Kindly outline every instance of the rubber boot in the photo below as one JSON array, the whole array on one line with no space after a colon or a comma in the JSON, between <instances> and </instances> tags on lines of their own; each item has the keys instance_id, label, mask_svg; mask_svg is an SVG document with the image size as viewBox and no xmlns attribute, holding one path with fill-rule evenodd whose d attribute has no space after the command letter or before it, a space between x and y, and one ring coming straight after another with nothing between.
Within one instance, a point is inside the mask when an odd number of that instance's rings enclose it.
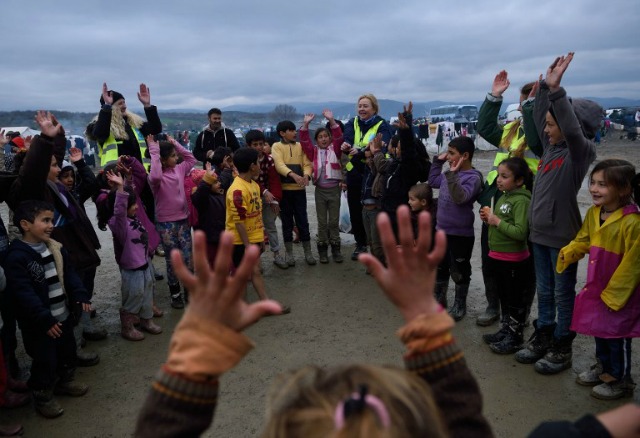
<instances>
[{"instance_id":1,"label":"rubber boot","mask_svg":"<svg viewBox=\"0 0 640 438\"><path fill-rule=\"evenodd\" d=\"M285 247L285 259L289 267L292 267L296 265L295 259L293 255L293 243L291 242L286 242L284 243Z\"/></svg>"},{"instance_id":2,"label":"rubber boot","mask_svg":"<svg viewBox=\"0 0 640 438\"><path fill-rule=\"evenodd\" d=\"M90 352L85 350L82 346L83 338L82 334L83 332L83 328L81 324L79 324L74 327L74 335L76 343L76 350L77 366L84 367L88 367L97 365L99 363L100 359L98 354L94 352Z\"/></svg>"},{"instance_id":3,"label":"rubber boot","mask_svg":"<svg viewBox=\"0 0 640 438\"><path fill-rule=\"evenodd\" d=\"M154 323L152 318L150 319L140 318L140 328L145 331L149 333L154 335L162 333L162 328Z\"/></svg>"},{"instance_id":4,"label":"rubber boot","mask_svg":"<svg viewBox=\"0 0 640 438\"><path fill-rule=\"evenodd\" d=\"M341 253L341 246L340 242L336 243L332 243L331 246L332 257L335 263L341 263L345 260L344 259Z\"/></svg>"},{"instance_id":5,"label":"rubber boot","mask_svg":"<svg viewBox=\"0 0 640 438\"><path fill-rule=\"evenodd\" d=\"M304 241L306 242L302 242L303 248L304 250L305 260L308 265L314 265L317 263L311 251L311 246L309 241Z\"/></svg>"},{"instance_id":6,"label":"rubber boot","mask_svg":"<svg viewBox=\"0 0 640 438\"><path fill-rule=\"evenodd\" d=\"M454 305L449 309L449 313L455 321L459 321L463 319L466 314L466 301L468 292L469 284L455 284L455 296Z\"/></svg>"},{"instance_id":7,"label":"rubber boot","mask_svg":"<svg viewBox=\"0 0 640 438\"><path fill-rule=\"evenodd\" d=\"M480 326L489 326L497 322L500 316L500 301L495 278L487 276L484 280L485 294L488 304L484 313L479 316L476 320L476 324Z\"/></svg>"},{"instance_id":8,"label":"rubber boot","mask_svg":"<svg viewBox=\"0 0 640 438\"><path fill-rule=\"evenodd\" d=\"M32 390L32 395L36 412L46 418L57 418L65 412L58 402L54 399L52 390Z\"/></svg>"},{"instance_id":9,"label":"rubber boot","mask_svg":"<svg viewBox=\"0 0 640 438\"><path fill-rule=\"evenodd\" d=\"M320 263L325 264L329 263L328 254L328 244L318 243L317 246L318 251L319 255L319 259Z\"/></svg>"},{"instance_id":10,"label":"rubber boot","mask_svg":"<svg viewBox=\"0 0 640 438\"><path fill-rule=\"evenodd\" d=\"M438 303L445 309L447 308L447 294L449 285L449 281L448 280L444 281L437 281L435 285L435 297Z\"/></svg>"},{"instance_id":11,"label":"rubber boot","mask_svg":"<svg viewBox=\"0 0 640 438\"><path fill-rule=\"evenodd\" d=\"M536 362L544 356L550 348L555 328L555 324L546 327L538 328L538 320L534 320L533 325L535 330L524 348L523 348L515 354L516 361L525 364L531 364Z\"/></svg>"},{"instance_id":12,"label":"rubber boot","mask_svg":"<svg viewBox=\"0 0 640 438\"><path fill-rule=\"evenodd\" d=\"M67 369L64 374L55 385L53 391L54 395L59 395L75 397L80 397L86 394L89 389L88 385L76 382L74 380L75 369Z\"/></svg>"},{"instance_id":13,"label":"rubber boot","mask_svg":"<svg viewBox=\"0 0 640 438\"><path fill-rule=\"evenodd\" d=\"M171 307L175 309L184 309L184 304L181 291L180 284L169 284L169 288L171 299Z\"/></svg>"},{"instance_id":14,"label":"rubber boot","mask_svg":"<svg viewBox=\"0 0 640 438\"><path fill-rule=\"evenodd\" d=\"M558 373L571 367L572 361L572 343L576 336L576 332L571 332L567 335L560 338L553 338L551 346L545 356L536 362L534 368L538 373L548 375Z\"/></svg>"},{"instance_id":15,"label":"rubber boot","mask_svg":"<svg viewBox=\"0 0 640 438\"><path fill-rule=\"evenodd\" d=\"M128 312L123 309L120 309L121 331L121 336L125 339L132 341L140 341L145 338L144 334L135 328L134 323L135 315Z\"/></svg>"}]
</instances>

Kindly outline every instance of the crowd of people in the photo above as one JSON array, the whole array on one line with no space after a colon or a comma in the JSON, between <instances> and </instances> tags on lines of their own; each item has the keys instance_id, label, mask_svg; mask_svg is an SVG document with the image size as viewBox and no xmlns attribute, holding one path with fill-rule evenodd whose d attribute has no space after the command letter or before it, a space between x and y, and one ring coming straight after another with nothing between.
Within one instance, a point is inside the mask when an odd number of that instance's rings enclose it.
<instances>
[{"instance_id":1,"label":"crowd of people","mask_svg":"<svg viewBox=\"0 0 640 438\"><path fill-rule=\"evenodd\" d=\"M577 332L595 338L595 365L579 374L576 383L593 387L590 395L606 401L631 396L635 387L631 374L631 338L640 336L640 177L631 163L620 159L601 159L589 173L589 191L594 201L583 222L577 202L578 191L597 155L594 140L603 112L595 102L568 97L560 82L574 55L557 57L542 77L520 88L523 118L501 126L497 117L509 80L506 71L498 72L479 114L478 133L498 149L492 170L485 177L473 167L474 141L463 135L451 139L446 151L430 159L421 140L414 135L410 101L393 126L380 117L377 97L367 93L357 99L357 116L343 125L328 108L321 113L328 122L311 134L309 127L316 115L307 113L300 128L287 119L275 127L281 140L270 145L261 130L248 131L244 148L222 123L220 109L209 110L209 124L197 138L193 153L171 136L160 136L163 127L147 86L141 83L138 95L147 119L128 111L125 97L103 83L100 112L87 128L87 135L99 142L102 171L96 176L86 164L80 150L72 147L66 158L64 129L52 114L40 110L35 117L42 133L26 142L0 177L0 191L12 214L8 230L0 220L2 342L0 370L0 407L22 406L32 400L38 414L53 419L65 412L55 396L83 396L89 388L73 379L76 367L97 365L99 356L84 349L84 342L106 338L106 331L93 322L91 305L100 243L83 203L90 198L96 203L98 227L112 231L115 258L121 272L121 336L132 343L162 332L158 320L164 313L155 303L155 284L164 275L154 270L153 257L164 256L171 307L186 310L172 337L168 359L159 372L138 420L136 436L196 436L210 425L216 405L220 375L237 364L253 345L240 331L267 315L295 314L295 309L270 299L258 261L267 246L278 269L295 269L294 241L300 241L307 265L343 263L339 224L340 203L345 190L355 246L350 259L361 261L407 322L397 333L407 348L404 370L366 366L340 367L328 370L311 366L291 373L273 394L263 436L492 436L491 427L483 415L480 391L450 330L466 315L476 216L482 221L481 254L487 309L476 321L479 326L500 325L496 332L482 336L492 352L511 355L543 374L555 374L571 367L573 341ZM570 422L542 424L531 436L620 436L640 429L638 406L628 405L615 411ZM316 256L311 244L306 188L313 183L317 220ZM29 379L23 383L16 353L18 327L31 364ZM577 262L589 253L587 283L576 296ZM259 298L251 304L244 301L249 282ZM3 426L0 437L20 433L20 426ZM525 342L524 327L531 318L535 333ZM20 141L1 134L2 140L20 149ZM449 281L454 282L454 302L448 307ZM537 292L538 315L530 313ZM275 221L280 218L283 250Z\"/></svg>"}]
</instances>

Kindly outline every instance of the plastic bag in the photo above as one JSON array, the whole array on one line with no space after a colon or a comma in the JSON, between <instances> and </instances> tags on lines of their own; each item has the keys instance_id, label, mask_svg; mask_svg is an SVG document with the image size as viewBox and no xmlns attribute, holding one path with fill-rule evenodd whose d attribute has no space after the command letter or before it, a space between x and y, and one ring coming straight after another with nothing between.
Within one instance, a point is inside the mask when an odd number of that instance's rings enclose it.
<instances>
[{"instance_id":1,"label":"plastic bag","mask_svg":"<svg viewBox=\"0 0 640 438\"><path fill-rule=\"evenodd\" d=\"M345 233L349 233L351 230L351 224L348 204L347 193L346 191L342 191L340 204L339 221L339 228L341 232Z\"/></svg>"}]
</instances>

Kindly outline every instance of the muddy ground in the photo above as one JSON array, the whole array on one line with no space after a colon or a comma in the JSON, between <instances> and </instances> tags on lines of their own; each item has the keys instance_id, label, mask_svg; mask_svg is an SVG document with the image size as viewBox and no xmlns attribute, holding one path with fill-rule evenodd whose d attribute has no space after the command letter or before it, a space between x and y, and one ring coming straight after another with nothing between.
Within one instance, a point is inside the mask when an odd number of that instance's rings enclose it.
<instances>
[{"instance_id":1,"label":"muddy ground","mask_svg":"<svg viewBox=\"0 0 640 438\"><path fill-rule=\"evenodd\" d=\"M304 265L301 245L296 245L297 267L283 271L272 265L270 254L265 254L262 261L269 295L293 307L290 315L266 318L246 332L258 345L236 368L223 377L219 407L213 424L204 437L257 437L263 422L265 395L271 381L281 371L312 363L325 366L353 362L401 365L402 346L393 333L402 323L400 317L361 265L348 259L344 263L310 266ZM166 281L158 282L157 301L167 313L156 321L165 329L162 334L137 343L123 340L119 334L120 277L114 261L110 233L98 231L103 247L100 251L103 261L98 270L94 302L98 309L97 321L109 330L108 340L89 343L87 348L100 353L101 361L95 368L78 368L77 379L90 385L90 392L80 399L61 399L66 414L56 420L44 420L29 406L13 410L0 410L1 422L22 422L27 437L124 437L130 435L154 374L163 362L172 330L183 312L170 309ZM485 309L478 244L474 251L474 272L469 296L467 317L456 326L455 333L465 352L469 366L480 383L484 396L486 416L499 437L523 437L541 421L556 419L577 419L584 413L605 410L624 403L599 401L589 396L589 389L574 384L576 373L588 367L593 362L594 346L592 339L579 335L575 342L573 369L554 376L539 376L531 366L518 364L511 356L494 355L481 340L481 335L496 329L477 327L475 317ZM640 143L615 138L611 137L598 148L599 158L616 156L631 160L640 169ZM474 160L476 167L486 174L493 160L493 152L478 152ZM636 346L633 356L633 377L640 381L640 354ZM354 247L351 235L342 234L343 251L348 257ZM308 189L309 209L312 232L315 228L312 189ZM580 194L581 204L585 211L590 204L585 183ZM577 286L584 284L586 263L581 262ZM164 261L156 258L155 266L164 272ZM28 357L21 355L21 364L28 370ZM92 218L96 210L89 201L87 207ZM256 299L250 287L248 299ZM635 391L635 399L640 400L640 389ZM478 236L480 220L475 220ZM2 218L7 219L6 206ZM526 336L533 330L529 326Z\"/></svg>"}]
</instances>

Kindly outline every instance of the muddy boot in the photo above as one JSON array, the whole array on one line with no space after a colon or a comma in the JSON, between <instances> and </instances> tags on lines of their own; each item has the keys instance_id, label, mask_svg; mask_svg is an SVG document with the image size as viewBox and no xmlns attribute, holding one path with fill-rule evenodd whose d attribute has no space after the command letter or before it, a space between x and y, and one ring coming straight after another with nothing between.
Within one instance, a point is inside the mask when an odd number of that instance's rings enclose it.
<instances>
[{"instance_id":1,"label":"muddy boot","mask_svg":"<svg viewBox=\"0 0 640 438\"><path fill-rule=\"evenodd\" d=\"M145 331L149 333L154 335L162 333L162 328L154 323L152 319L148 319L140 318L140 328Z\"/></svg>"},{"instance_id":2,"label":"muddy boot","mask_svg":"<svg viewBox=\"0 0 640 438\"><path fill-rule=\"evenodd\" d=\"M506 334L502 339L489 345L490 349L495 353L500 354L513 354L520 350L522 345L524 324L521 323L511 318L509 324L506 325L507 329Z\"/></svg>"},{"instance_id":3,"label":"muddy boot","mask_svg":"<svg viewBox=\"0 0 640 438\"><path fill-rule=\"evenodd\" d=\"M82 335L83 331L83 328L81 324L78 324L74 329L74 335L76 343L76 352L77 366L84 367L89 367L97 365L99 363L100 359L98 354L93 352L86 351L82 346L84 339Z\"/></svg>"},{"instance_id":4,"label":"muddy boot","mask_svg":"<svg viewBox=\"0 0 640 438\"><path fill-rule=\"evenodd\" d=\"M476 320L476 324L480 326L489 326L497 322L500 316L500 302L495 278L491 277L487 277L484 281L485 289L485 294L488 304L484 313L479 316Z\"/></svg>"},{"instance_id":5,"label":"muddy boot","mask_svg":"<svg viewBox=\"0 0 640 438\"><path fill-rule=\"evenodd\" d=\"M24 406L30 402L31 398L29 394L25 393L18 393L11 390L7 388L4 393L0 395L0 408L16 408Z\"/></svg>"},{"instance_id":6,"label":"muddy boot","mask_svg":"<svg viewBox=\"0 0 640 438\"><path fill-rule=\"evenodd\" d=\"M169 288L171 299L171 307L175 309L184 309L184 304L181 291L180 284L169 284Z\"/></svg>"},{"instance_id":7,"label":"muddy boot","mask_svg":"<svg viewBox=\"0 0 640 438\"><path fill-rule=\"evenodd\" d=\"M59 395L75 397L80 397L84 395L88 392L89 388L87 385L80 383L74 381L74 370L71 369L66 371L65 375L58 381L54 387L53 393L56 395Z\"/></svg>"},{"instance_id":8,"label":"muddy boot","mask_svg":"<svg viewBox=\"0 0 640 438\"><path fill-rule=\"evenodd\" d=\"M325 264L329 263L328 254L328 244L318 243L317 246L318 251L319 255L319 259L320 263Z\"/></svg>"},{"instance_id":9,"label":"muddy boot","mask_svg":"<svg viewBox=\"0 0 640 438\"><path fill-rule=\"evenodd\" d=\"M308 265L314 265L317 263L311 251L311 246L309 241L304 241L306 242L302 242L304 251L305 260Z\"/></svg>"},{"instance_id":10,"label":"muddy boot","mask_svg":"<svg viewBox=\"0 0 640 438\"><path fill-rule=\"evenodd\" d=\"M449 313L455 321L459 321L465 317L466 313L466 301L468 292L469 284L455 284L455 298L453 306L449 309Z\"/></svg>"},{"instance_id":11,"label":"muddy boot","mask_svg":"<svg viewBox=\"0 0 640 438\"><path fill-rule=\"evenodd\" d=\"M293 255L293 246L292 242L286 242L284 243L285 247L285 259L289 267L292 267L296 265L295 259Z\"/></svg>"},{"instance_id":12,"label":"muddy boot","mask_svg":"<svg viewBox=\"0 0 640 438\"><path fill-rule=\"evenodd\" d=\"M3 437L18 436L22 435L24 432L23 426L19 424L3 424L5 425L0 425L0 437Z\"/></svg>"},{"instance_id":13,"label":"muddy boot","mask_svg":"<svg viewBox=\"0 0 640 438\"><path fill-rule=\"evenodd\" d=\"M32 395L36 412L46 418L57 418L65 412L58 402L54 399L52 390L32 390Z\"/></svg>"},{"instance_id":14,"label":"muddy boot","mask_svg":"<svg viewBox=\"0 0 640 438\"><path fill-rule=\"evenodd\" d=\"M552 374L556 374L571 367L572 361L572 343L576 336L576 332L570 332L569 334L561 338L553 338L551 346L545 356L536 362L534 368L538 373L547 375Z\"/></svg>"},{"instance_id":15,"label":"muddy boot","mask_svg":"<svg viewBox=\"0 0 640 438\"><path fill-rule=\"evenodd\" d=\"M107 333L106 329L97 326L93 321L89 312L85 312L83 311L81 315L80 322L80 326L81 324L83 329L82 334L83 338L89 341L96 341L103 340L107 338Z\"/></svg>"},{"instance_id":16,"label":"muddy boot","mask_svg":"<svg viewBox=\"0 0 640 438\"><path fill-rule=\"evenodd\" d=\"M447 308L447 294L449 285L449 281L448 280L444 281L437 281L435 285L435 297L438 303L445 309Z\"/></svg>"},{"instance_id":17,"label":"muddy boot","mask_svg":"<svg viewBox=\"0 0 640 438\"><path fill-rule=\"evenodd\" d=\"M341 253L341 246L340 242L336 243L332 243L331 246L332 257L335 263L341 263L345 260L344 259Z\"/></svg>"},{"instance_id":18,"label":"muddy boot","mask_svg":"<svg viewBox=\"0 0 640 438\"><path fill-rule=\"evenodd\" d=\"M507 335L509 331L509 327L507 323L501 323L501 328L497 332L483 335L482 336L483 341L488 345L502 341Z\"/></svg>"},{"instance_id":19,"label":"muddy boot","mask_svg":"<svg viewBox=\"0 0 640 438\"><path fill-rule=\"evenodd\" d=\"M120 309L121 331L121 336L125 339L132 341L140 341L145 338L144 334L135 328L134 323L135 319L135 315L125 311L124 309Z\"/></svg>"},{"instance_id":20,"label":"muddy boot","mask_svg":"<svg viewBox=\"0 0 640 438\"><path fill-rule=\"evenodd\" d=\"M515 354L516 361L525 364L531 364L536 362L544 356L550 348L554 330L555 330L555 324L549 326L538 328L538 320L534 320L533 325L535 330L524 348L523 348Z\"/></svg>"},{"instance_id":21,"label":"muddy boot","mask_svg":"<svg viewBox=\"0 0 640 438\"><path fill-rule=\"evenodd\" d=\"M157 307L155 303L152 306L153 316L154 318L158 318L163 316L164 315L164 311L158 307Z\"/></svg>"}]
</instances>

